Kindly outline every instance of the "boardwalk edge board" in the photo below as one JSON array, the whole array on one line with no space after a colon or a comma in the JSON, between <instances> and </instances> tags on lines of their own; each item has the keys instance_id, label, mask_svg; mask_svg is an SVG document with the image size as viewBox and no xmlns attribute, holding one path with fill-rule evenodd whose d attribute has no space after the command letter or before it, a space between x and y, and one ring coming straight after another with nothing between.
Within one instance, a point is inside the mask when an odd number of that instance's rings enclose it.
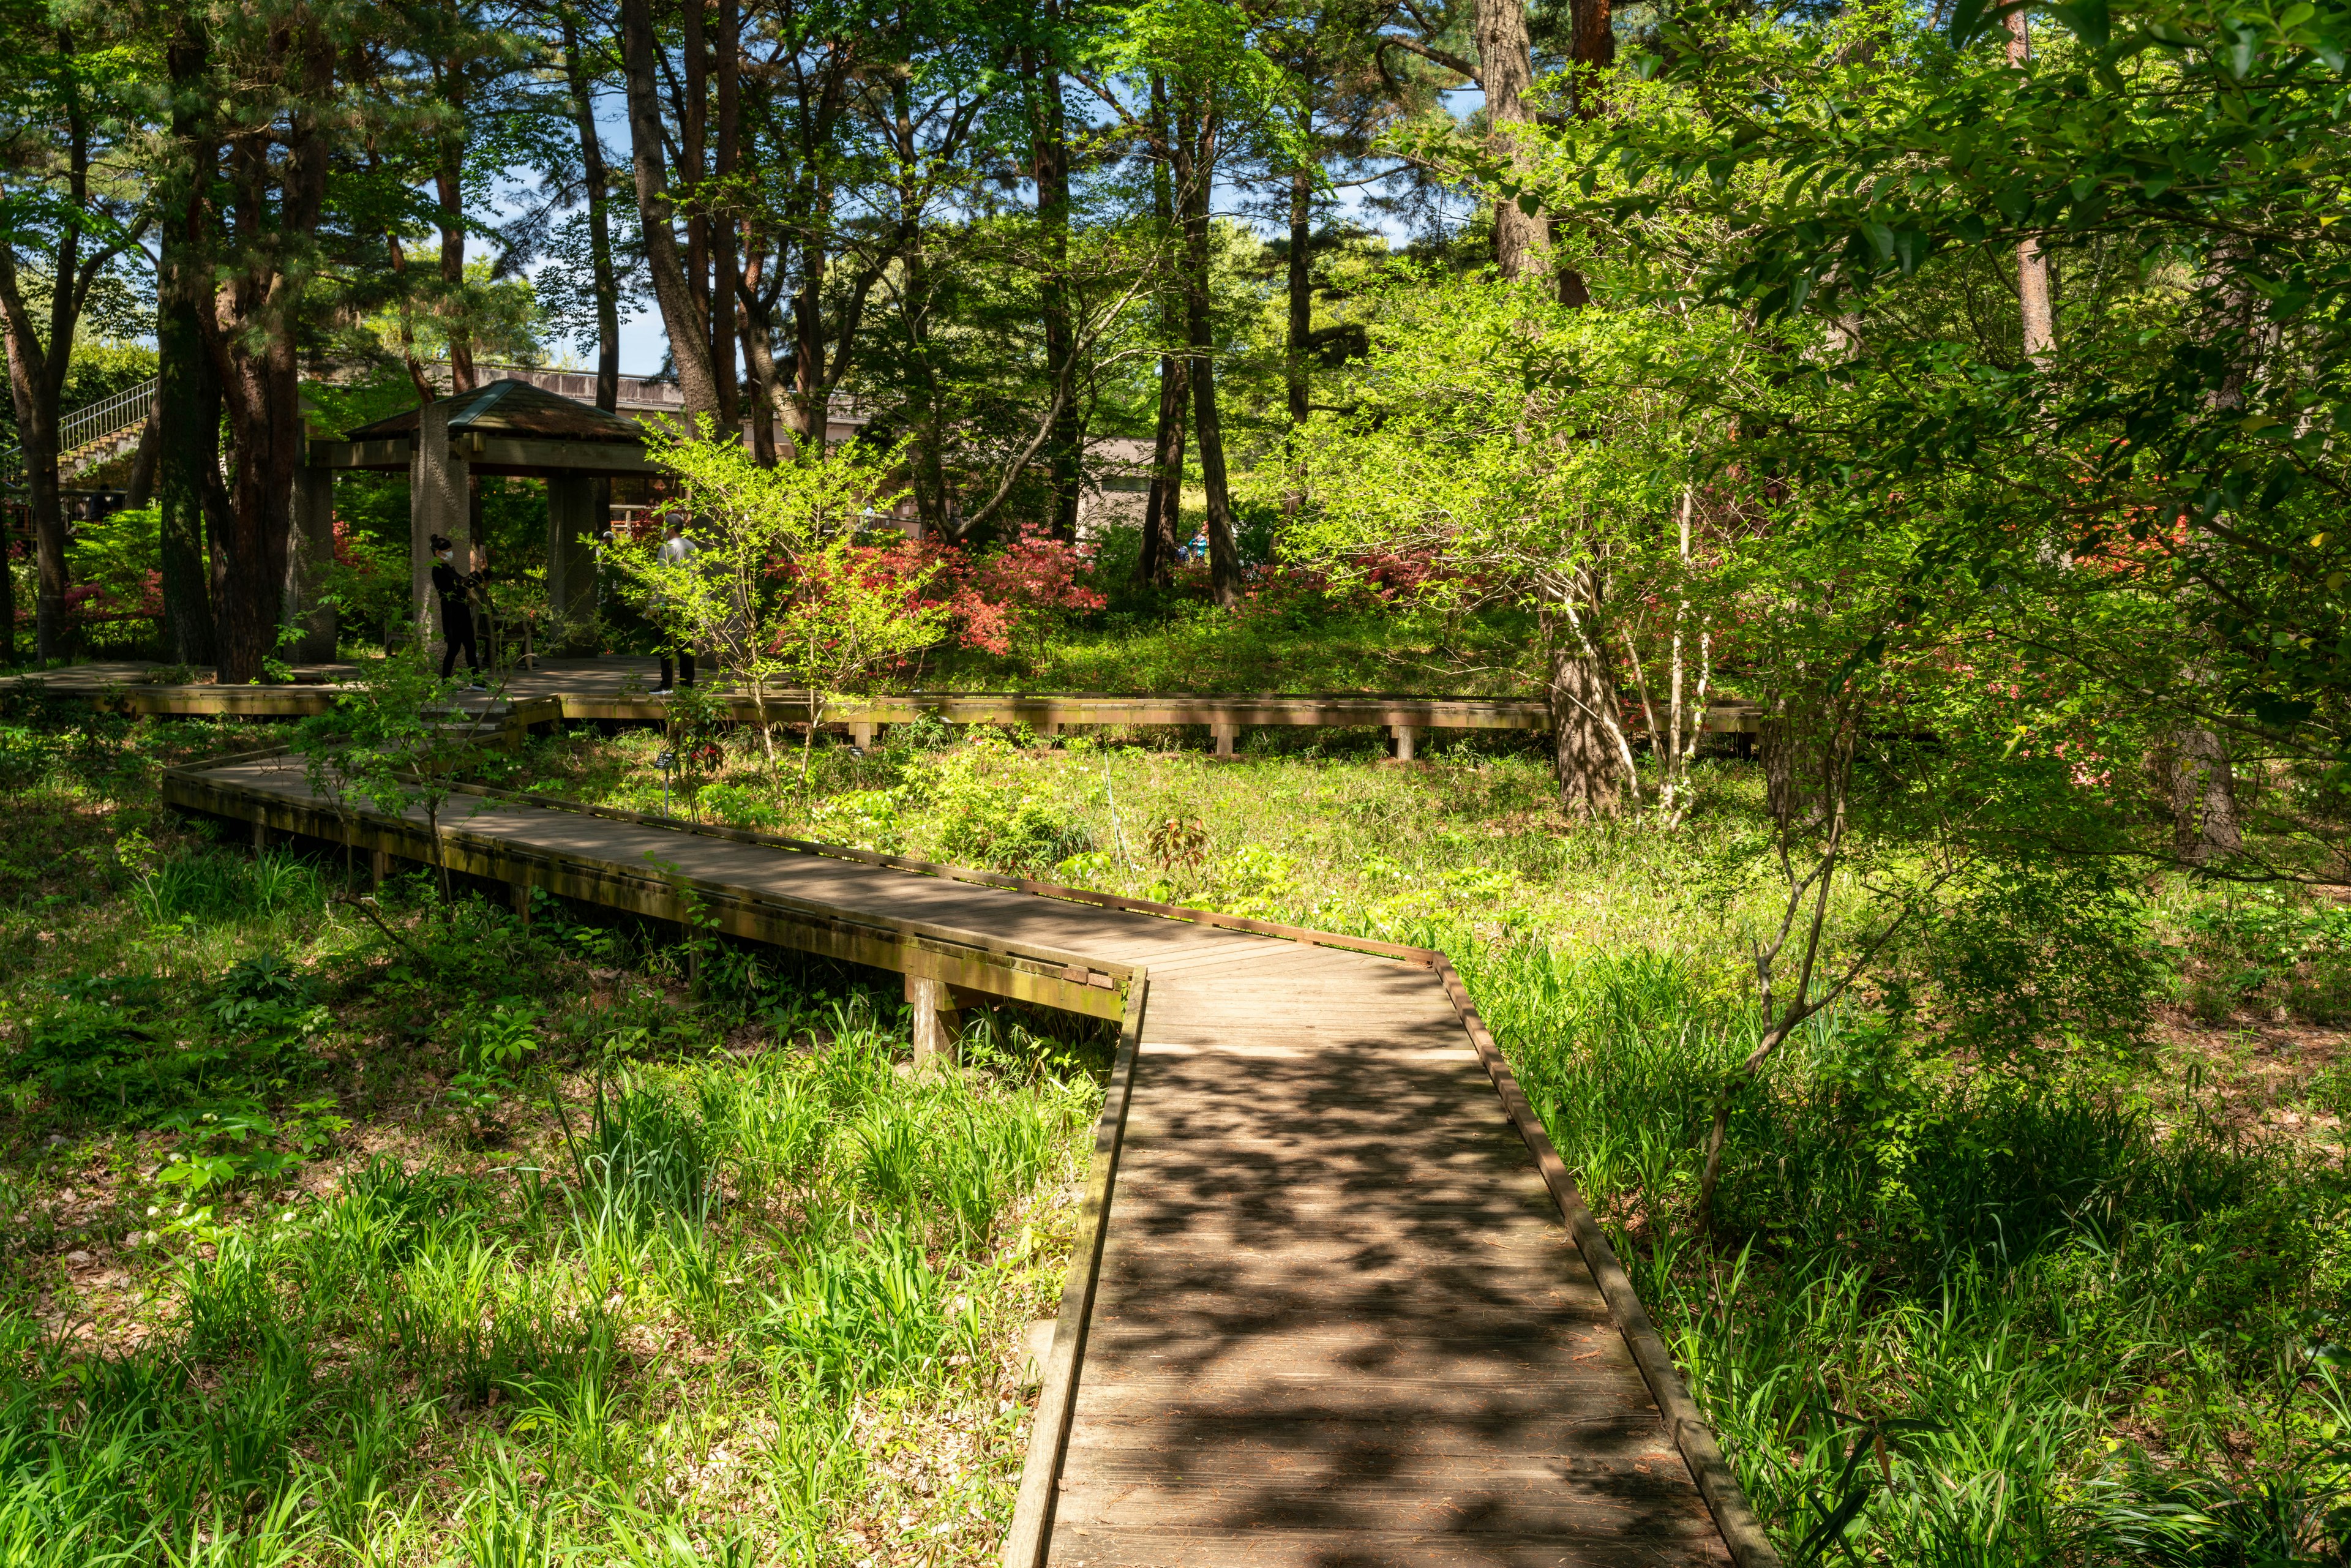
<instances>
[{"instance_id":1,"label":"boardwalk edge board","mask_svg":"<svg viewBox=\"0 0 2351 1568\"><path fill-rule=\"evenodd\" d=\"M1147 982L1145 967L911 921L846 916L820 904L582 856L523 852L455 824L440 828L441 853L455 870L563 893L671 920L688 918L690 901L718 912L721 930L1093 1016L1121 1019L1121 1037L1096 1133L1090 1175L1003 1561L1006 1568L1043 1568L1050 1538L1142 1034ZM463 785L452 792L529 808L557 810L1273 937L1385 956L1437 972L1511 1124L1526 1144L1737 1568L1781 1568L1781 1562L1630 1281L1448 958L1437 951L1260 922L739 829L686 822L537 795ZM279 757L283 747L164 770L164 798L170 805L310 836L361 843L423 862L434 850L424 825L371 811L347 811L204 777L210 768Z\"/></svg>"},{"instance_id":2,"label":"boardwalk edge board","mask_svg":"<svg viewBox=\"0 0 2351 1568\"><path fill-rule=\"evenodd\" d=\"M1440 955L1436 966L1508 1113L1531 1153L1578 1249L1610 1307L1616 1322L1738 1568L1780 1568L1782 1561L1755 1516L1708 1424L1696 1406L1629 1279L1508 1065L1454 967Z\"/></svg>"},{"instance_id":3,"label":"boardwalk edge board","mask_svg":"<svg viewBox=\"0 0 2351 1568\"><path fill-rule=\"evenodd\" d=\"M804 691L784 687L758 697L737 690L723 695L728 717L736 722L810 723L838 729L908 722L925 716L967 724L1207 726L1228 733L1240 727L1389 727L1403 733L1441 729L1548 731L1552 726L1548 701L1542 697L1417 695L1379 693L1288 694L1272 693L1118 695L1112 694L917 692L815 701ZM71 666L0 683L0 689L37 690L52 696L81 698L122 714L297 717L325 712L350 687L319 678L238 685L152 683L133 678L79 676ZM580 720L659 722L666 716L666 702L647 692L572 690L510 698L535 710L528 724ZM1710 703L1697 719L1707 733L1753 734L1759 727L1759 711L1743 702ZM521 677L536 684L558 678L558 673L533 670Z\"/></svg>"},{"instance_id":4,"label":"boardwalk edge board","mask_svg":"<svg viewBox=\"0 0 2351 1568\"><path fill-rule=\"evenodd\" d=\"M1125 1128L1147 993L1147 971L1138 967L1129 984L1119 1045L1096 1130L1093 1152L1068 1277L1064 1284L1002 1561L1006 1568L1044 1568L1050 1548L1054 1510L1075 1415L1077 1385L1107 1238L1109 1212Z\"/></svg>"}]
</instances>

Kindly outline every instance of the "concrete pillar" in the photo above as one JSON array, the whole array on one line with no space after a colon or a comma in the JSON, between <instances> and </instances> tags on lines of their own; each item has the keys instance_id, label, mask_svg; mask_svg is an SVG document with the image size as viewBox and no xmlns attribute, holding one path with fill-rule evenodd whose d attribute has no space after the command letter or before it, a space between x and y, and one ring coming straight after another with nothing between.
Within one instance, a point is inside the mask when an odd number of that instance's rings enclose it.
<instances>
[{"instance_id":1,"label":"concrete pillar","mask_svg":"<svg viewBox=\"0 0 2351 1568\"><path fill-rule=\"evenodd\" d=\"M371 849L369 855L370 873L371 886L378 889L392 875L392 856L382 849Z\"/></svg>"},{"instance_id":2,"label":"concrete pillar","mask_svg":"<svg viewBox=\"0 0 2351 1568\"><path fill-rule=\"evenodd\" d=\"M1398 724L1391 727L1395 741L1395 758L1400 761L1410 761L1414 759L1416 733L1416 726Z\"/></svg>"},{"instance_id":3,"label":"concrete pillar","mask_svg":"<svg viewBox=\"0 0 2351 1568\"><path fill-rule=\"evenodd\" d=\"M528 883L517 882L509 884L510 899L513 912L528 930L530 921L531 899L531 888Z\"/></svg>"},{"instance_id":4,"label":"concrete pillar","mask_svg":"<svg viewBox=\"0 0 2351 1568\"><path fill-rule=\"evenodd\" d=\"M412 604L418 634L437 660L441 651L436 600L431 587L431 535L441 534L454 541L454 563L462 567L470 559L469 506L466 460L453 452L448 426L449 401L437 400L423 408L412 466Z\"/></svg>"},{"instance_id":5,"label":"concrete pillar","mask_svg":"<svg viewBox=\"0 0 2351 1568\"><path fill-rule=\"evenodd\" d=\"M877 726L872 720L852 720L848 725L852 745L861 751L870 749L872 745Z\"/></svg>"},{"instance_id":6,"label":"concrete pillar","mask_svg":"<svg viewBox=\"0 0 2351 1568\"><path fill-rule=\"evenodd\" d=\"M295 470L284 601L286 623L299 628L299 639L288 650L294 662L331 662L336 653L336 622L332 610L318 602L327 571L334 560L332 469L305 465Z\"/></svg>"},{"instance_id":7,"label":"concrete pillar","mask_svg":"<svg viewBox=\"0 0 2351 1568\"><path fill-rule=\"evenodd\" d=\"M1210 727L1214 742L1214 755L1222 758L1230 758L1234 756L1238 727L1231 724L1212 724Z\"/></svg>"},{"instance_id":8,"label":"concrete pillar","mask_svg":"<svg viewBox=\"0 0 2351 1568\"><path fill-rule=\"evenodd\" d=\"M959 1013L948 985L942 980L908 974L905 978L906 996L913 1016L914 1064L918 1074L941 1066L952 1067L957 1063L960 1026Z\"/></svg>"},{"instance_id":9,"label":"concrete pillar","mask_svg":"<svg viewBox=\"0 0 2351 1568\"><path fill-rule=\"evenodd\" d=\"M546 481L549 511L548 565L548 597L551 613L567 622L566 634L559 638L554 628L549 628L548 653L582 652L580 629L594 617L597 601L597 567L593 546L602 521L597 517L600 481L583 474L551 475Z\"/></svg>"},{"instance_id":10,"label":"concrete pillar","mask_svg":"<svg viewBox=\"0 0 2351 1568\"><path fill-rule=\"evenodd\" d=\"M252 825L252 840L254 848L257 852L266 851L271 844L271 831L265 821L256 821Z\"/></svg>"}]
</instances>

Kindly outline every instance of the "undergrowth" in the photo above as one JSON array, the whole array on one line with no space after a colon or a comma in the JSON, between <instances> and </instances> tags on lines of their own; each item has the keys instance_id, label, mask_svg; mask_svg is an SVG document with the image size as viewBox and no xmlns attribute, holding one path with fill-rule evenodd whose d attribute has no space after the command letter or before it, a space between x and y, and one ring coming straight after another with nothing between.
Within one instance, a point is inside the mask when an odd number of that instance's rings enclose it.
<instances>
[{"instance_id":1,"label":"undergrowth","mask_svg":"<svg viewBox=\"0 0 2351 1568\"><path fill-rule=\"evenodd\" d=\"M471 1564L983 1562L997 1550L1026 1443L1022 1325L1053 1310L1074 1219L1074 1186L1107 1052L1095 1030L1010 1010L974 1014L960 1072L911 1078L903 1001L875 976L682 934L594 920L542 895L528 921L480 896L443 908L427 877L402 876L371 898L337 861L216 846L156 809L153 767L243 736L201 725L41 735L43 764L16 781L13 866L0 869L0 1561L30 1568L113 1563Z\"/></svg>"}]
</instances>

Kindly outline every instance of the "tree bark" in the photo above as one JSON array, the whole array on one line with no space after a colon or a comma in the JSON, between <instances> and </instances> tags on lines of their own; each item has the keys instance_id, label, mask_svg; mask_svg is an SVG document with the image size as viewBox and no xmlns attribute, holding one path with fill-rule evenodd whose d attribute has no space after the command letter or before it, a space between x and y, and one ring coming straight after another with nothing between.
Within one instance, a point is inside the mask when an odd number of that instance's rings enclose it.
<instances>
[{"instance_id":1,"label":"tree bark","mask_svg":"<svg viewBox=\"0 0 2351 1568\"><path fill-rule=\"evenodd\" d=\"M308 269L287 236L309 236L324 214L330 145L320 118L330 108L336 55L333 42L316 16L305 15L274 39L274 49L295 75L287 129L281 141L265 125L230 141L229 176L237 249L231 255L211 311L198 314L206 347L219 376L237 458L229 513L214 538L217 676L224 685L259 679L276 647L286 576L295 472L302 459L305 436L300 408L296 334Z\"/></svg>"},{"instance_id":2,"label":"tree bark","mask_svg":"<svg viewBox=\"0 0 2351 1568\"><path fill-rule=\"evenodd\" d=\"M1165 353L1160 361L1160 395L1155 439L1151 484L1147 497L1138 574L1139 580L1161 587L1171 586L1178 546L1186 423L1189 402L1188 361L1182 357Z\"/></svg>"},{"instance_id":3,"label":"tree bark","mask_svg":"<svg viewBox=\"0 0 2351 1568\"><path fill-rule=\"evenodd\" d=\"M8 380L24 465L36 568L36 657L44 663L63 657L68 587L64 552L65 530L58 469L58 396L49 371L53 356L45 351L22 305L13 264L0 269L0 290L7 304L5 342Z\"/></svg>"},{"instance_id":4,"label":"tree bark","mask_svg":"<svg viewBox=\"0 0 2351 1568\"><path fill-rule=\"evenodd\" d=\"M463 182L465 134L463 131L444 137L434 175L439 232L438 276L442 294L441 308L446 328L452 396L475 390L477 381L467 323L466 287L465 273L466 230L463 208ZM465 79L461 61L452 59L444 84L452 111L462 118L465 106Z\"/></svg>"},{"instance_id":5,"label":"tree bark","mask_svg":"<svg viewBox=\"0 0 2351 1568\"><path fill-rule=\"evenodd\" d=\"M1042 251L1040 302L1048 377L1061 397L1047 440L1047 468L1050 496L1049 528L1057 538L1073 541L1076 536L1082 439L1074 385L1073 337L1068 298L1068 245L1071 195L1069 154L1061 75L1051 54L1059 8L1050 0L1043 10L1048 31L1045 49L1023 51L1031 89L1031 159Z\"/></svg>"},{"instance_id":6,"label":"tree bark","mask_svg":"<svg viewBox=\"0 0 2351 1568\"><path fill-rule=\"evenodd\" d=\"M14 236L0 236L0 339L4 339L10 394L17 425L36 559L36 653L45 662L63 656L68 589L58 449L62 396L82 303L98 264L112 252L102 246L87 268L81 252L85 216L90 199L91 125L71 72L61 78L65 117L63 158L66 188L52 255L47 257L50 286L46 332L36 324L19 277ZM69 59L76 52L72 34L61 28L54 35L57 50Z\"/></svg>"},{"instance_id":7,"label":"tree bark","mask_svg":"<svg viewBox=\"0 0 2351 1568\"><path fill-rule=\"evenodd\" d=\"M1215 387L1213 325L1210 309L1210 261L1209 189L1220 149L1218 116L1213 105L1196 106L1186 99L1177 104L1176 174L1185 242L1185 291L1191 363L1187 374L1204 482L1212 594L1218 605L1231 609L1239 602L1241 574Z\"/></svg>"},{"instance_id":8,"label":"tree bark","mask_svg":"<svg viewBox=\"0 0 2351 1568\"><path fill-rule=\"evenodd\" d=\"M717 421L726 439L739 441L742 423L741 381L737 363L737 281L740 265L736 246L737 221L732 215L734 199L731 183L739 163L741 20L739 0L718 0L714 55L716 92L716 118L714 174L718 194L699 204L707 211L711 256L709 306L710 350L717 397Z\"/></svg>"},{"instance_id":9,"label":"tree bark","mask_svg":"<svg viewBox=\"0 0 2351 1568\"><path fill-rule=\"evenodd\" d=\"M1294 170L1290 178L1289 243L1286 280L1288 312L1285 372L1289 421L1293 430L1306 421L1310 413L1311 392L1308 361L1311 324L1311 263L1312 172L1307 168Z\"/></svg>"},{"instance_id":10,"label":"tree bark","mask_svg":"<svg viewBox=\"0 0 2351 1568\"><path fill-rule=\"evenodd\" d=\"M210 64L210 37L192 15L186 12L167 49L174 162L162 214L157 279L159 374L157 406L160 571L166 633L175 662L192 665L212 664L215 643L205 549L208 516L225 512L219 462L220 394L216 372L204 345L199 313L206 302L202 185L212 176L218 148L204 110Z\"/></svg>"},{"instance_id":11,"label":"tree bark","mask_svg":"<svg viewBox=\"0 0 2351 1568\"><path fill-rule=\"evenodd\" d=\"M1545 630L1551 645L1548 700L1553 731L1553 767L1564 811L1576 817L1614 815L1619 805L1622 758L1613 720L1615 693L1592 604L1562 602L1549 612ZM1589 597L1588 584L1570 585L1567 595Z\"/></svg>"},{"instance_id":12,"label":"tree bark","mask_svg":"<svg viewBox=\"0 0 2351 1568\"><path fill-rule=\"evenodd\" d=\"M1165 588L1172 584L1180 521L1185 428L1189 410L1187 359L1164 350L1160 358L1159 399L1155 434L1152 471L1137 568L1138 581ZM1149 78L1148 113L1151 142L1154 214L1164 244L1179 236L1171 171L1175 161L1165 78L1155 71ZM1188 339L1182 288L1162 287L1157 298L1158 325L1163 344Z\"/></svg>"},{"instance_id":13,"label":"tree bark","mask_svg":"<svg viewBox=\"0 0 2351 1568\"><path fill-rule=\"evenodd\" d=\"M2054 348L2053 314L2047 259L2037 236L2027 236L2019 243L2017 253L2019 301L2022 340L2026 358L2044 367ZM2029 21L2026 13L2020 8L2007 16L2006 58L2012 68L2022 70L2030 61Z\"/></svg>"},{"instance_id":14,"label":"tree bark","mask_svg":"<svg viewBox=\"0 0 2351 1568\"><path fill-rule=\"evenodd\" d=\"M715 370L708 352L708 327L688 279L676 239L674 205L667 192L666 157L655 78L656 44L649 0L621 0L620 18L634 182L648 272L669 340L687 421L702 414L717 415L718 404Z\"/></svg>"},{"instance_id":15,"label":"tree bark","mask_svg":"<svg viewBox=\"0 0 2351 1568\"><path fill-rule=\"evenodd\" d=\"M1475 26L1480 85L1485 94L1491 145L1499 155L1515 162L1519 155L1514 133L1531 118L1523 101L1532 76L1525 0L1479 0ZM1500 277L1514 281L1539 265L1539 254L1547 234L1541 220L1522 211L1514 199L1505 198L1496 204L1494 235L1495 261Z\"/></svg>"},{"instance_id":16,"label":"tree bark","mask_svg":"<svg viewBox=\"0 0 2351 1568\"><path fill-rule=\"evenodd\" d=\"M598 329L596 406L608 413L617 410L620 352L618 310L618 278L613 258L610 216L610 178L601 137L594 117L593 78L582 56L577 17L567 6L561 18L568 85L580 141L588 222L590 257Z\"/></svg>"},{"instance_id":17,"label":"tree bark","mask_svg":"<svg viewBox=\"0 0 2351 1568\"><path fill-rule=\"evenodd\" d=\"M2183 865L2200 867L2232 857L2242 850L2241 834L2231 766L2224 745L2215 731L2193 726L2175 729L2170 740L2168 781L2175 830L2175 858Z\"/></svg>"}]
</instances>

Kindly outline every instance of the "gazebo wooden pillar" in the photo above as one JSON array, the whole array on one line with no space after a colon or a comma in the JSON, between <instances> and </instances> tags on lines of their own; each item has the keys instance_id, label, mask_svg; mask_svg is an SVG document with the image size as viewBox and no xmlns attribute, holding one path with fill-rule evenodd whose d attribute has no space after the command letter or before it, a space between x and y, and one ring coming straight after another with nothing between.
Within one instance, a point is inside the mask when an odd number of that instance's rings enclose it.
<instances>
[{"instance_id":1,"label":"gazebo wooden pillar","mask_svg":"<svg viewBox=\"0 0 2351 1568\"><path fill-rule=\"evenodd\" d=\"M430 583L432 535L448 536L465 561L475 544L467 511L470 476L540 477L548 483L547 587L550 611L576 623L591 620L598 603L595 541L604 529L609 479L615 475L655 472L643 455L642 430L634 422L510 378L348 432L347 440L311 442L308 471L329 477L338 468L409 473L411 480L412 602L422 635L438 642L436 611Z\"/></svg>"}]
</instances>

